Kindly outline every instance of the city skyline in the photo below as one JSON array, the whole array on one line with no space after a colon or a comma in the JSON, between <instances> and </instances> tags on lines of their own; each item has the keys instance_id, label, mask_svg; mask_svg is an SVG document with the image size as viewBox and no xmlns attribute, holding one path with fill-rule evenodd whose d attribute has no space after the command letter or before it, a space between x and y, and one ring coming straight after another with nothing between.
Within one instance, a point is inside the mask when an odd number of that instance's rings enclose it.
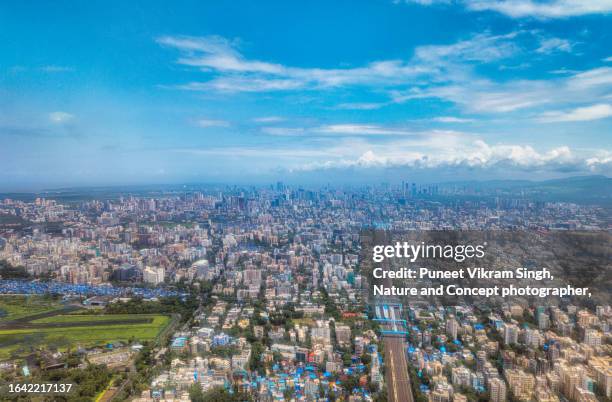
<instances>
[{"instance_id":1,"label":"city skyline","mask_svg":"<svg viewBox=\"0 0 612 402\"><path fill-rule=\"evenodd\" d=\"M403 189L385 186L349 190L330 187L314 191L279 184L275 186L184 191L182 186L157 192L106 194L94 191L25 199L7 197L0 201L0 349L4 395L30 392L24 384L41 382L50 375L73 390L61 400L87 399L153 401L316 401L410 402L415 401L473 402L478 401L599 402L611 397L610 300L609 249L611 244L609 210L591 187L595 203L577 204L555 197L544 203L535 190L476 192L461 186L449 188L411 185ZM421 252L413 264L408 254L397 253L399 243L454 252ZM376 247L384 247L385 262L378 259ZM571 186L560 186L565 196Z\"/></svg>"},{"instance_id":2,"label":"city skyline","mask_svg":"<svg viewBox=\"0 0 612 402\"><path fill-rule=\"evenodd\" d=\"M213 182L264 183L274 181L321 183L332 182L358 183L418 178L433 182L470 179L540 179L595 174L612 175L612 104L611 3L604 1L554 1L543 3L524 0L487 2L470 0L351 3L257 4L235 2L230 5L183 2L173 5L142 3L115 5L57 3L33 8L21 4L2 5L0 15L3 52L0 61L0 192L68 186Z\"/></svg>"}]
</instances>

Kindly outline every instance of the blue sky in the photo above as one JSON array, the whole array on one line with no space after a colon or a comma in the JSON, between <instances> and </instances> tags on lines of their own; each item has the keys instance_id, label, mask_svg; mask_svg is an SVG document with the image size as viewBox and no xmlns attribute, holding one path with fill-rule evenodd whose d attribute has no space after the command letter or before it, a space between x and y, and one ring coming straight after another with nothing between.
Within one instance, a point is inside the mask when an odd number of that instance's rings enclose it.
<instances>
[{"instance_id":1,"label":"blue sky","mask_svg":"<svg viewBox=\"0 0 612 402\"><path fill-rule=\"evenodd\" d=\"M441 181L458 179L535 178L612 173L612 0L506 0L388 1L328 2L186 2L15 2L0 5L0 189L11 190L79 185L200 182L263 183L281 179L288 182Z\"/></svg>"}]
</instances>

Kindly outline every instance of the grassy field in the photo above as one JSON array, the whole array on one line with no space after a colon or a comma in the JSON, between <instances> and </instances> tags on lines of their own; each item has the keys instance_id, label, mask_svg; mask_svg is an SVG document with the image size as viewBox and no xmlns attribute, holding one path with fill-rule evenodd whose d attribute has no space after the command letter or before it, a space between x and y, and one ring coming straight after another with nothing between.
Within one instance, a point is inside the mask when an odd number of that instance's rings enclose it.
<instances>
[{"instance_id":1,"label":"grassy field","mask_svg":"<svg viewBox=\"0 0 612 402\"><path fill-rule=\"evenodd\" d=\"M130 321L139 320L145 320L154 321L157 325L163 319L167 319L167 316L163 315L137 314L104 314L100 315L82 314L64 314L55 316L32 320L31 323L73 323L77 324L83 322L95 322L103 326L105 322L109 323L116 322L122 322L130 323Z\"/></svg>"},{"instance_id":2,"label":"grassy field","mask_svg":"<svg viewBox=\"0 0 612 402\"><path fill-rule=\"evenodd\" d=\"M141 315L135 314L127 315L82 315L66 314L32 320L13 328L9 327L0 328L0 359L9 357L13 353L24 354L34 347L46 346L63 350L68 348L102 346L110 343L125 342L132 338L140 342L155 339L158 335L170 322L170 317L163 315ZM28 328L29 325L36 328Z\"/></svg>"},{"instance_id":3,"label":"grassy field","mask_svg":"<svg viewBox=\"0 0 612 402\"><path fill-rule=\"evenodd\" d=\"M0 296L0 322L4 322L28 317L34 315L48 312L60 309L62 306L58 301L49 297L37 296Z\"/></svg>"},{"instance_id":4,"label":"grassy field","mask_svg":"<svg viewBox=\"0 0 612 402\"><path fill-rule=\"evenodd\" d=\"M300 325L304 325L313 326L315 322L312 318L310 318L306 317L306 318L293 319L292 321L296 324Z\"/></svg>"}]
</instances>

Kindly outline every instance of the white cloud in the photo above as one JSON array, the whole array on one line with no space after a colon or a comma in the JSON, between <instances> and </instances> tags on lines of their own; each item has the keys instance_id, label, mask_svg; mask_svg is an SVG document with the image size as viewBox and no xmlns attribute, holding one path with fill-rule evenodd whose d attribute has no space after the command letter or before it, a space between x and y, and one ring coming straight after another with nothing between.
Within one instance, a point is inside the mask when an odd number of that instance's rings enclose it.
<instances>
[{"instance_id":1,"label":"white cloud","mask_svg":"<svg viewBox=\"0 0 612 402\"><path fill-rule=\"evenodd\" d=\"M603 150L596 153L596 155L586 159L586 163L591 171L598 171L602 168L607 168L609 169L612 165L612 152L610 151Z\"/></svg>"},{"instance_id":2,"label":"white cloud","mask_svg":"<svg viewBox=\"0 0 612 402\"><path fill-rule=\"evenodd\" d=\"M51 122L55 124L61 124L66 123L72 121L75 117L75 116L69 113L61 111L56 111L48 114L48 117Z\"/></svg>"},{"instance_id":3,"label":"white cloud","mask_svg":"<svg viewBox=\"0 0 612 402\"><path fill-rule=\"evenodd\" d=\"M408 0L405 2L409 3L413 3L426 6L438 4L447 4L451 3L451 0Z\"/></svg>"},{"instance_id":4,"label":"white cloud","mask_svg":"<svg viewBox=\"0 0 612 402\"><path fill-rule=\"evenodd\" d=\"M523 70L527 69L532 66L531 65L530 63L522 62L522 63L511 65L499 65L498 69L503 71L504 70Z\"/></svg>"},{"instance_id":5,"label":"white cloud","mask_svg":"<svg viewBox=\"0 0 612 402\"><path fill-rule=\"evenodd\" d=\"M416 135L420 133L402 128L392 127L377 125L345 123L343 124L335 124L312 127L280 127L274 126L268 127L264 127L260 130L266 134L280 136L295 136L307 133L312 137L317 136L327 136L331 135L338 136L386 136L409 135Z\"/></svg>"},{"instance_id":6,"label":"white cloud","mask_svg":"<svg viewBox=\"0 0 612 402\"><path fill-rule=\"evenodd\" d=\"M596 87L603 86L605 89L612 85L612 67L601 67L575 74L574 76L570 77L568 84L571 88L578 90L590 89Z\"/></svg>"},{"instance_id":7,"label":"white cloud","mask_svg":"<svg viewBox=\"0 0 612 402\"><path fill-rule=\"evenodd\" d=\"M266 134L276 136L296 136L303 135L306 129L299 127L264 127L260 130Z\"/></svg>"},{"instance_id":8,"label":"white cloud","mask_svg":"<svg viewBox=\"0 0 612 402\"><path fill-rule=\"evenodd\" d=\"M389 102L382 102L378 103L344 103L340 104L335 107L336 109L345 110L374 110L379 109L387 105Z\"/></svg>"},{"instance_id":9,"label":"white cloud","mask_svg":"<svg viewBox=\"0 0 612 402\"><path fill-rule=\"evenodd\" d=\"M227 127L231 124L228 122L223 120L203 119L198 119L193 123L197 126L202 128L217 127Z\"/></svg>"},{"instance_id":10,"label":"white cloud","mask_svg":"<svg viewBox=\"0 0 612 402\"><path fill-rule=\"evenodd\" d=\"M513 144L490 144L481 139L474 138L473 134L450 131L434 131L422 132L415 136L403 137L392 137L392 141L375 141L364 137L338 140L329 150L335 157L320 157L297 166L294 170L315 170L331 168L386 168L403 167L425 169L434 169L448 167L480 168L484 169L500 167L504 169L556 171L561 170L583 172L596 170L601 172L608 170L612 164L606 165L606 156L600 152L596 154L576 154L565 146L539 151L530 146ZM588 158L593 160L587 163Z\"/></svg>"},{"instance_id":11,"label":"white cloud","mask_svg":"<svg viewBox=\"0 0 612 402\"><path fill-rule=\"evenodd\" d=\"M612 69L604 67L549 80L517 80L500 83L481 78L474 71L474 65L508 59L525 51L517 45L517 37L521 35L540 35L532 31L517 31L502 35L481 34L450 44L421 46L416 48L412 57L406 61L398 60L388 60L376 61L360 67L338 69L300 68L246 58L237 48L237 43L220 37L164 37L157 39L160 44L177 49L180 54L177 62L202 69L205 74L212 76L201 82L196 81L175 86L180 89L194 91L249 92L312 90L350 86L368 86L388 94L392 100L385 102L342 103L332 108L352 110L374 110L392 103L400 103L413 99L440 98L462 106L467 110L490 113L503 113L551 103L558 104L564 100L582 102L605 95L612 78ZM557 38L545 38L532 50L544 53L556 51L570 51L573 44L566 40ZM588 81L598 81L599 89Z\"/></svg>"},{"instance_id":12,"label":"white cloud","mask_svg":"<svg viewBox=\"0 0 612 402\"><path fill-rule=\"evenodd\" d=\"M492 11L500 13L513 18L523 18L528 17L542 19L567 18L569 17L593 14L607 14L612 12L612 0L498 0L406 0L406 2L428 6L439 4L451 4L451 3L463 5L469 10L476 11Z\"/></svg>"},{"instance_id":13,"label":"white cloud","mask_svg":"<svg viewBox=\"0 0 612 402\"><path fill-rule=\"evenodd\" d=\"M408 135L415 134L415 132L401 128L395 128L376 125L352 124L333 124L319 127L315 130L321 133L345 135Z\"/></svg>"},{"instance_id":14,"label":"white cloud","mask_svg":"<svg viewBox=\"0 0 612 402\"><path fill-rule=\"evenodd\" d=\"M469 39L461 41L448 45L430 45L418 47L415 51L415 58L423 62L456 61L489 62L495 61L510 57L518 52L519 48L513 41L521 32L513 32L503 35L478 34Z\"/></svg>"},{"instance_id":15,"label":"white cloud","mask_svg":"<svg viewBox=\"0 0 612 402\"><path fill-rule=\"evenodd\" d=\"M191 90L204 90L213 89L229 92L248 92L288 90L311 87L332 87L342 85L368 82L372 80L381 81L392 81L421 73L421 68L414 68L399 61L385 61L372 63L366 67L341 69L299 68L256 60L250 60L243 56L236 48L236 43L217 36L207 37L171 37L167 36L156 39L158 43L178 50L182 53L177 62L181 64L200 68L205 72L215 71L219 76L204 83L190 83L180 88Z\"/></svg>"},{"instance_id":16,"label":"white cloud","mask_svg":"<svg viewBox=\"0 0 612 402\"><path fill-rule=\"evenodd\" d=\"M607 14L612 12L612 0L553 0L545 1L523 0L465 0L466 5L470 10L484 11L486 10L499 12L513 18L531 17L544 19L561 18L592 14Z\"/></svg>"},{"instance_id":17,"label":"white cloud","mask_svg":"<svg viewBox=\"0 0 612 402\"><path fill-rule=\"evenodd\" d=\"M559 68L561 69L551 70L550 73L553 74L564 75L571 74L575 74L581 72L577 70L573 70L564 68Z\"/></svg>"},{"instance_id":18,"label":"white cloud","mask_svg":"<svg viewBox=\"0 0 612 402\"><path fill-rule=\"evenodd\" d=\"M537 120L539 121L548 123L553 122L564 122L587 121L602 119L612 116L612 105L608 104L596 104L590 106L582 107L567 111L552 111L543 113Z\"/></svg>"},{"instance_id":19,"label":"white cloud","mask_svg":"<svg viewBox=\"0 0 612 402\"><path fill-rule=\"evenodd\" d=\"M506 172L519 171L594 173L612 174L612 152L604 149L575 151L564 145L547 149L537 149L532 146L508 143L489 143L475 134L446 130L433 130L412 132L408 135L395 135L400 129L377 125L343 124L319 127L333 136L324 135L315 138L306 134L317 133L316 128L310 129L270 127L265 129L279 129L271 132L280 135L295 135L300 138L298 142L260 146L196 149L182 149L173 151L197 156L204 155L227 157L251 157L265 159L272 157L282 159L278 168L294 171L308 171L329 169L362 168L396 168L435 169L443 168L502 169ZM382 136L364 136L364 132L382 134Z\"/></svg>"},{"instance_id":20,"label":"white cloud","mask_svg":"<svg viewBox=\"0 0 612 402\"><path fill-rule=\"evenodd\" d=\"M197 68L208 74L215 74L212 78L202 82L192 82L176 86L180 89L198 91L215 90L225 92L256 92L335 88L345 86L367 86L384 87L395 86L412 82L419 77L423 78L448 80L451 75L463 74L463 70L459 64L466 62L489 62L512 56L519 50L512 40L520 33L512 33L505 35L480 34L459 42L448 45L419 46L410 60L384 60L374 61L363 66L348 68L303 68L287 66L281 64L249 59L238 51L236 42L215 36L209 37L163 37L156 39L159 44L176 49L180 53L177 63ZM373 109L385 104L363 103L342 105L338 108Z\"/></svg>"},{"instance_id":21,"label":"white cloud","mask_svg":"<svg viewBox=\"0 0 612 402\"><path fill-rule=\"evenodd\" d=\"M238 72L246 72L269 73L282 74L286 69L281 65L254 60L246 60L235 48L237 43L219 36L195 37L183 36L177 37L165 36L157 39L160 44L182 50L184 54L177 62L181 64L204 68L210 68L221 71Z\"/></svg>"},{"instance_id":22,"label":"white cloud","mask_svg":"<svg viewBox=\"0 0 612 402\"><path fill-rule=\"evenodd\" d=\"M263 79L257 78L235 77L219 77L206 82L193 82L175 87L175 88L192 91L204 91L215 90L221 92L259 92L278 91L301 89L304 84L298 81L279 79Z\"/></svg>"},{"instance_id":23,"label":"white cloud","mask_svg":"<svg viewBox=\"0 0 612 402\"><path fill-rule=\"evenodd\" d=\"M461 118L450 116L441 116L443 117L438 117L431 119L434 121L445 123L467 123L475 121L472 119Z\"/></svg>"},{"instance_id":24,"label":"white cloud","mask_svg":"<svg viewBox=\"0 0 612 402\"><path fill-rule=\"evenodd\" d=\"M523 81L501 84L486 80L475 80L468 83L454 83L447 85L435 86L427 88L413 88L404 92L394 91L392 95L395 102L402 103L413 99L436 98L447 100L460 105L465 109L472 112L491 113L505 113L549 102L550 100L546 93L547 84L543 82Z\"/></svg>"},{"instance_id":25,"label":"white cloud","mask_svg":"<svg viewBox=\"0 0 612 402\"><path fill-rule=\"evenodd\" d=\"M550 54L556 52L564 52L568 53L572 51L573 45L569 40L558 38L545 38L540 41L540 46L536 50L536 52L544 54Z\"/></svg>"},{"instance_id":26,"label":"white cloud","mask_svg":"<svg viewBox=\"0 0 612 402\"><path fill-rule=\"evenodd\" d=\"M285 121L285 118L277 116L264 116L266 117L262 117L254 118L253 121L257 123L274 123L281 122Z\"/></svg>"},{"instance_id":27,"label":"white cloud","mask_svg":"<svg viewBox=\"0 0 612 402\"><path fill-rule=\"evenodd\" d=\"M313 162L300 166L297 170L315 170L333 168L349 168L353 167L368 168L381 168L404 167L427 169L450 167L488 168L501 167L518 169L561 170L573 169L577 171L592 170L592 166L607 167L603 158L596 159L580 157L573 154L569 147L563 146L540 152L529 146L499 144L491 145L481 140L456 144L446 147L440 146L433 149L408 147L398 150L398 144L390 144L385 147L374 146L353 157L344 157Z\"/></svg>"},{"instance_id":28,"label":"white cloud","mask_svg":"<svg viewBox=\"0 0 612 402\"><path fill-rule=\"evenodd\" d=\"M568 103L581 103L590 102L604 97L609 94L612 89L612 67L602 67L549 80L516 80L499 83L490 80L473 78L472 80L463 82L454 82L447 85L430 86L425 88L415 87L403 92L397 91L391 92L394 101L399 103L408 101L412 99L433 98L439 98L458 104L468 111L486 113L505 113L538 106Z\"/></svg>"},{"instance_id":29,"label":"white cloud","mask_svg":"<svg viewBox=\"0 0 612 402\"><path fill-rule=\"evenodd\" d=\"M405 60L378 60L359 67L341 68L300 68L248 58L239 51L237 42L218 37L164 37L157 39L160 44L176 49L179 53L178 63L201 69L206 79L178 85L174 88L193 91L241 92L308 91L359 86L365 86L387 95L390 101L341 103L330 108L350 110L374 110L391 104L429 98L436 98L454 103L467 112L488 113L509 113L531 108L569 108L572 104L603 103L612 90L612 67L602 67L580 72L565 70L563 75L557 74L550 79L493 81L477 74L475 66L505 60L512 64L517 56L527 51L543 53L572 51L574 44L568 40L557 38L542 38L538 31L521 30L502 35L478 34L464 40L449 44L421 46L416 48L412 57ZM360 127L362 135L374 134L375 128ZM516 39L522 35L530 35L537 41L520 41ZM448 123L459 122L442 119L437 121ZM533 44L518 46L518 42Z\"/></svg>"},{"instance_id":30,"label":"white cloud","mask_svg":"<svg viewBox=\"0 0 612 402\"><path fill-rule=\"evenodd\" d=\"M284 127L272 126L262 127L261 131L266 134L278 136L300 136L320 139L325 138L336 137L340 138L377 137L383 138L385 137L398 138L402 137L403 145L409 140L411 145L423 145L432 146L435 142L445 146L456 139L469 137L471 134L461 132L452 130L430 130L426 131L414 130L402 127L372 124L346 123L307 127ZM425 143L422 139L426 139Z\"/></svg>"},{"instance_id":31,"label":"white cloud","mask_svg":"<svg viewBox=\"0 0 612 402\"><path fill-rule=\"evenodd\" d=\"M603 61L606 62L612 62L612 56L606 58L604 58Z\"/></svg>"}]
</instances>

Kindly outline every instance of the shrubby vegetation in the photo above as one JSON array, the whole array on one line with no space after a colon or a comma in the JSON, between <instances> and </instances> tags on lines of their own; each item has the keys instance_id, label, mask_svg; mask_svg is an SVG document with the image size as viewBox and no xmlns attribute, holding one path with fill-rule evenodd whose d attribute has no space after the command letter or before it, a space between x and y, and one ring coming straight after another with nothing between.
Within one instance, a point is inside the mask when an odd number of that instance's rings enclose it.
<instances>
[{"instance_id":1,"label":"shrubby vegetation","mask_svg":"<svg viewBox=\"0 0 612 402\"><path fill-rule=\"evenodd\" d=\"M104 314L180 314L183 319L191 316L193 312L198 308L198 301L193 297L189 297L184 301L177 297L168 297L153 301L146 301L140 298L134 298L128 301L108 304L104 310Z\"/></svg>"},{"instance_id":2,"label":"shrubby vegetation","mask_svg":"<svg viewBox=\"0 0 612 402\"><path fill-rule=\"evenodd\" d=\"M5 279L29 279L31 276L24 267L20 266L14 266L3 260L0 263L0 278Z\"/></svg>"},{"instance_id":3,"label":"shrubby vegetation","mask_svg":"<svg viewBox=\"0 0 612 402\"><path fill-rule=\"evenodd\" d=\"M189 395L192 402L239 402L250 401L251 399L248 395L238 392L231 393L225 389L221 387L216 387L204 392L198 384L194 384L190 389Z\"/></svg>"},{"instance_id":4,"label":"shrubby vegetation","mask_svg":"<svg viewBox=\"0 0 612 402\"><path fill-rule=\"evenodd\" d=\"M70 368L36 372L33 377L26 379L30 383L69 383L73 384L70 393L64 395L58 394L41 397L40 401L67 402L91 402L107 386L112 376L112 372L103 365L89 365L84 368ZM31 397L24 394L12 396L6 395L1 395L2 400L11 401L31 401ZM8 379L13 382L25 382L25 379Z\"/></svg>"}]
</instances>

